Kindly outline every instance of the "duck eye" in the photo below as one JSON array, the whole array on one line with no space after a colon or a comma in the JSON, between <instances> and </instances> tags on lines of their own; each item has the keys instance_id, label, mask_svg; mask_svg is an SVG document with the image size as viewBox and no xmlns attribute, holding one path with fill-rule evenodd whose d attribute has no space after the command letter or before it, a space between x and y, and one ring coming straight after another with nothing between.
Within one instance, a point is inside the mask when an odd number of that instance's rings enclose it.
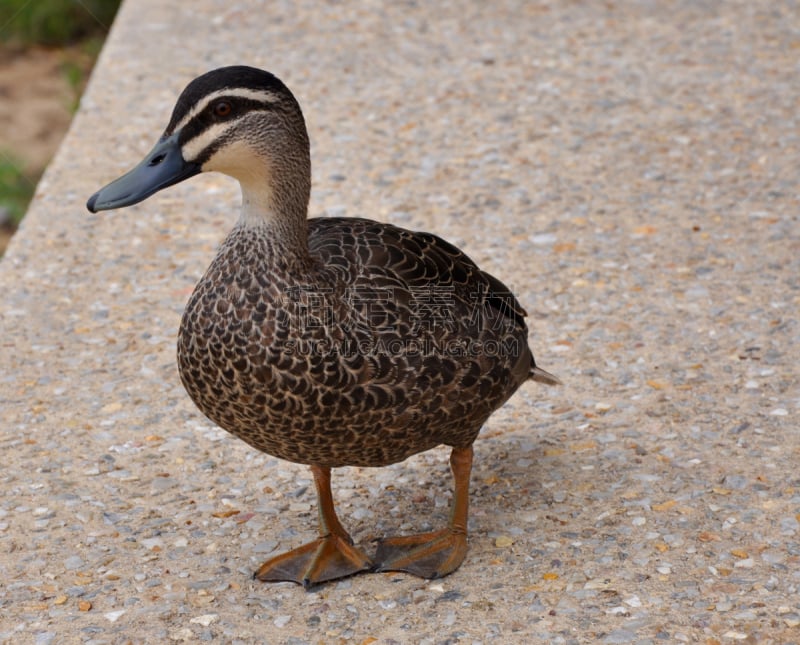
<instances>
[{"instance_id":1,"label":"duck eye","mask_svg":"<svg viewBox=\"0 0 800 645\"><path fill-rule=\"evenodd\" d=\"M214 106L213 111L215 116L224 118L230 115L232 111L232 106L230 102L226 101L218 101Z\"/></svg>"}]
</instances>

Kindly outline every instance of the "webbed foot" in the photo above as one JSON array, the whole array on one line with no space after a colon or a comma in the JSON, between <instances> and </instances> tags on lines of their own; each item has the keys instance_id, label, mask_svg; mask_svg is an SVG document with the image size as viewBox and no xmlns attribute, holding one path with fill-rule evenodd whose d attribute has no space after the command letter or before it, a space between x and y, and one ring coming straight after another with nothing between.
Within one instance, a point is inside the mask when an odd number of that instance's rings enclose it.
<instances>
[{"instance_id":1,"label":"webbed foot","mask_svg":"<svg viewBox=\"0 0 800 645\"><path fill-rule=\"evenodd\" d=\"M438 531L417 535L386 538L379 540L375 558L377 571L400 571L428 579L443 577L455 571L463 561L467 552L467 537L465 533L455 531L449 527Z\"/></svg>"},{"instance_id":2,"label":"webbed foot","mask_svg":"<svg viewBox=\"0 0 800 645\"><path fill-rule=\"evenodd\" d=\"M348 539L335 535L327 535L264 562L254 574L254 578L266 582L289 581L301 584L307 589L319 583L349 576L364 571L372 570L374 564L361 550L351 544Z\"/></svg>"}]
</instances>

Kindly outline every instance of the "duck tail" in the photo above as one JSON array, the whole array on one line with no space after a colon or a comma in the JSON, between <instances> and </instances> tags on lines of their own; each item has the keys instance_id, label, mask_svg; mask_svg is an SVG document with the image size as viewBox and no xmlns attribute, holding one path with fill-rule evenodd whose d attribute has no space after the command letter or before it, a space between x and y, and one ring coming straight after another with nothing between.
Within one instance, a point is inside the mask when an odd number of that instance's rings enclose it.
<instances>
[{"instance_id":1,"label":"duck tail","mask_svg":"<svg viewBox=\"0 0 800 645\"><path fill-rule=\"evenodd\" d=\"M548 385L562 385L562 381L558 377L538 367L533 366L529 374L529 379Z\"/></svg>"}]
</instances>

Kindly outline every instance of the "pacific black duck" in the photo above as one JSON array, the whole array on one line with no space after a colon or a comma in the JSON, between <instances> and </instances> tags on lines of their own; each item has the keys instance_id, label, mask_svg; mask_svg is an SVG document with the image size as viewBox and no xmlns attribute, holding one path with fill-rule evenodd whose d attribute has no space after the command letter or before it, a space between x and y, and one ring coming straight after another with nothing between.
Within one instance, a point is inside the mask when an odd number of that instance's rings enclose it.
<instances>
[{"instance_id":1,"label":"pacific black duck","mask_svg":"<svg viewBox=\"0 0 800 645\"><path fill-rule=\"evenodd\" d=\"M478 268L463 252L437 236L359 218L307 218L311 179L309 141L301 109L290 90L271 73L250 67L236 66L213 70L192 81L179 97L168 126L154 148L137 167L91 196L86 206L93 212L136 204L158 191L203 171L220 171L240 181L242 193L242 213L186 305L178 336L178 363L182 382L196 405L209 419L262 452L311 467L318 495L320 539L266 561L254 575L264 581L294 581L307 586L367 570L404 571L429 579L449 574L461 564L466 554L469 483L474 441L484 421L528 379L550 384L558 380L536 366L528 345L524 308L499 280ZM330 482L330 468L345 466L385 466L441 444L452 446L451 463L455 486L451 517L445 529L425 534L381 539L374 559L355 546L335 514Z\"/></svg>"}]
</instances>

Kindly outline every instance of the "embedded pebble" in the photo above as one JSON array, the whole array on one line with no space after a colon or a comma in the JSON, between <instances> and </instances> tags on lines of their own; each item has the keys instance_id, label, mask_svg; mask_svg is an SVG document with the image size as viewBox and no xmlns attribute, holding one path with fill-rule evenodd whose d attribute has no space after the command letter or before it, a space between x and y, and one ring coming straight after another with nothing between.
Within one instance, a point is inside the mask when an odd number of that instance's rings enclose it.
<instances>
[{"instance_id":1,"label":"embedded pebble","mask_svg":"<svg viewBox=\"0 0 800 645\"><path fill-rule=\"evenodd\" d=\"M218 614L203 614L205 615L198 616L191 618L189 622L194 624L198 624L204 627L207 627L219 619Z\"/></svg>"},{"instance_id":2,"label":"embedded pebble","mask_svg":"<svg viewBox=\"0 0 800 645\"><path fill-rule=\"evenodd\" d=\"M72 571L83 567L85 563L83 559L80 556L74 555L67 557L64 561L64 568L69 571Z\"/></svg>"},{"instance_id":3,"label":"embedded pebble","mask_svg":"<svg viewBox=\"0 0 800 645\"><path fill-rule=\"evenodd\" d=\"M632 631L624 629L615 629L600 641L604 643L616 645L630 643L636 639L636 633Z\"/></svg>"}]
</instances>

